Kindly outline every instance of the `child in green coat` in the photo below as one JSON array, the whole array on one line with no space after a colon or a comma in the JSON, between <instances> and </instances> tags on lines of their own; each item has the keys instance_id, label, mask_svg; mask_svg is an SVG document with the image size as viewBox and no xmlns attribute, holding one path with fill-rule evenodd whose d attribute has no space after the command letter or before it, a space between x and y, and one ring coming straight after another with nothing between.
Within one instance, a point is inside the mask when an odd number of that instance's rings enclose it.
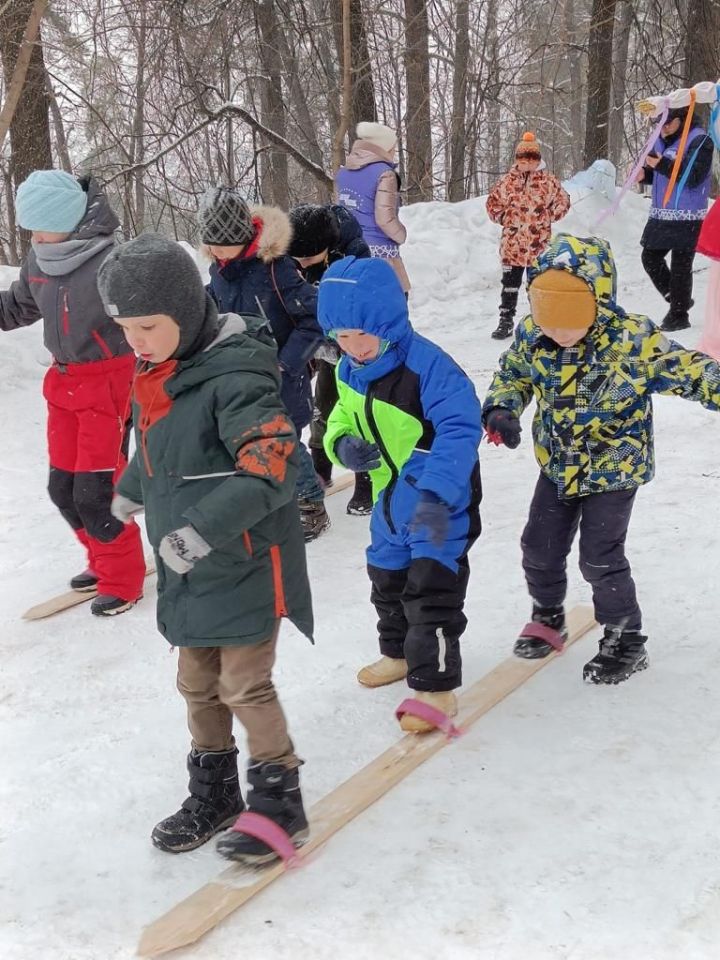
<instances>
[{"instance_id":1,"label":"child in green coat","mask_svg":"<svg viewBox=\"0 0 720 960\"><path fill-rule=\"evenodd\" d=\"M247 809L272 819L299 845L308 834L300 791L297 758L271 678L280 619L287 616L310 638L313 624L302 531L295 496L297 437L279 396L279 371L273 338L260 320L230 314L219 316L188 253L179 244L149 233L117 248L104 263L97 282L107 311L123 329L139 360L133 392L136 452L117 485L112 511L124 523L143 509L158 571L158 625L163 635L179 650L178 687L186 702L192 745L188 760L190 794L178 812L156 825L151 836L155 846L173 853L194 849L234 822L245 806L239 787L233 716L245 726L249 748ZM261 863L277 856L265 842L245 832L241 823L218 840L218 850L230 859Z\"/></svg>"}]
</instances>

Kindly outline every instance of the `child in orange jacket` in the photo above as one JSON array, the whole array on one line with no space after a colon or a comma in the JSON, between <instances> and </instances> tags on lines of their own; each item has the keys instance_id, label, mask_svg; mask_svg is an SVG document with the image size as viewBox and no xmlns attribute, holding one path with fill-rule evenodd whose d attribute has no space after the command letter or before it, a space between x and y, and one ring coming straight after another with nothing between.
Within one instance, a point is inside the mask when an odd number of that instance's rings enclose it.
<instances>
[{"instance_id":1,"label":"child in orange jacket","mask_svg":"<svg viewBox=\"0 0 720 960\"><path fill-rule=\"evenodd\" d=\"M570 207L570 198L558 179L541 166L542 157L539 145L533 133L525 133L515 151L515 162L508 173L496 184L487 199L486 207L489 218L503 227L500 248L502 267L502 286L499 323L491 335L495 339L506 339L512 335L519 291L526 268L546 247L551 235L551 224L565 217Z\"/></svg>"}]
</instances>

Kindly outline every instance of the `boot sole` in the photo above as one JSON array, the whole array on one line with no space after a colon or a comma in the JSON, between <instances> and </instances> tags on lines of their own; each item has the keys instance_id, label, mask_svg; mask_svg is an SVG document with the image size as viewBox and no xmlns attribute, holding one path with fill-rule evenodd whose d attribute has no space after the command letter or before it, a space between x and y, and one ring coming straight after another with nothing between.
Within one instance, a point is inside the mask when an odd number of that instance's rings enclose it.
<instances>
[{"instance_id":1,"label":"boot sole","mask_svg":"<svg viewBox=\"0 0 720 960\"><path fill-rule=\"evenodd\" d=\"M97 591L97 583L93 583L95 584L84 586L71 586L72 592L81 593L93 593Z\"/></svg>"},{"instance_id":2,"label":"boot sole","mask_svg":"<svg viewBox=\"0 0 720 960\"><path fill-rule=\"evenodd\" d=\"M206 843L219 833L227 829L233 825L240 815L240 811L232 815L220 824L217 827L211 834L185 844L172 846L166 845L161 838L151 835L151 840L153 845L164 852L176 854L193 850L198 848Z\"/></svg>"},{"instance_id":3,"label":"boot sole","mask_svg":"<svg viewBox=\"0 0 720 960\"><path fill-rule=\"evenodd\" d=\"M304 542L306 543L311 542L317 539L326 531L330 528L331 522L329 518L328 518L327 522L323 524L323 526L311 532L304 532Z\"/></svg>"},{"instance_id":4,"label":"boot sole","mask_svg":"<svg viewBox=\"0 0 720 960\"><path fill-rule=\"evenodd\" d=\"M218 852L226 859L249 866L261 866L272 863L277 862L280 858L276 852L272 851L266 854L260 854L256 855L240 853L235 853L231 850L224 852L218 843ZM308 827L295 834L291 839L294 847L298 848L304 845L309 838L310 832Z\"/></svg>"},{"instance_id":5,"label":"boot sole","mask_svg":"<svg viewBox=\"0 0 720 960\"><path fill-rule=\"evenodd\" d=\"M103 610L103 609L91 609L92 615L99 617L113 617L128 611L137 604L142 597L137 600L133 601L116 608Z\"/></svg>"},{"instance_id":6,"label":"boot sole","mask_svg":"<svg viewBox=\"0 0 720 960\"><path fill-rule=\"evenodd\" d=\"M583 681L596 685L617 685L624 682L636 673L646 670L649 666L649 660L646 656L642 661L639 661L630 674L621 678L610 678L604 679L592 673L587 674L583 673Z\"/></svg>"}]
</instances>

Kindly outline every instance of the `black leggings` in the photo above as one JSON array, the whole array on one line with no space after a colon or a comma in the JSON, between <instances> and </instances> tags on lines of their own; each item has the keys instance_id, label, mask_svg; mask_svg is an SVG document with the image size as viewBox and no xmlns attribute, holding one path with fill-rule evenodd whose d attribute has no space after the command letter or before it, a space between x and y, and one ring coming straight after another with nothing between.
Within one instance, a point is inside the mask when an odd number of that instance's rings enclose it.
<instances>
[{"instance_id":1,"label":"black leggings","mask_svg":"<svg viewBox=\"0 0 720 960\"><path fill-rule=\"evenodd\" d=\"M695 253L694 249L654 249L642 248L642 264L647 274L658 291L669 303L672 316L686 318L692 303L692 294L693 280L692 269ZM666 261L667 255L671 254L670 268Z\"/></svg>"}]
</instances>

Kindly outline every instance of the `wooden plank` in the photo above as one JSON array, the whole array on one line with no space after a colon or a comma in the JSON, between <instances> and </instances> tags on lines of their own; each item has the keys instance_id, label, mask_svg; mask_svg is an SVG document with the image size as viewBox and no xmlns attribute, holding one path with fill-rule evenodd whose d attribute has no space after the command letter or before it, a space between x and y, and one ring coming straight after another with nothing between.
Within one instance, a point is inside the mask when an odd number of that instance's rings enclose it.
<instances>
[{"instance_id":1,"label":"wooden plank","mask_svg":"<svg viewBox=\"0 0 720 960\"><path fill-rule=\"evenodd\" d=\"M22 619L32 621L47 618L75 606L86 602L98 595L96 590L82 592L71 590L55 596L26 610L22 615ZM146 578L155 573L154 559L146 559Z\"/></svg>"},{"instance_id":2,"label":"wooden plank","mask_svg":"<svg viewBox=\"0 0 720 960\"><path fill-rule=\"evenodd\" d=\"M325 490L325 496L328 497L336 493L342 492L354 484L355 474L351 472L341 475L333 480L332 486L331 486Z\"/></svg>"},{"instance_id":3,"label":"wooden plank","mask_svg":"<svg viewBox=\"0 0 720 960\"><path fill-rule=\"evenodd\" d=\"M143 930L138 949L139 956L155 957L195 942L225 918L287 871L283 864L275 864L259 871L239 865L232 865ZM449 743L441 733L420 735L409 734L318 802L310 812L311 839L298 852L300 858L306 857L355 817L371 805L422 763ZM514 657L507 658L460 696L457 723L464 730L559 655L554 653L544 659L525 660ZM591 607L577 606L568 613L569 636L566 647L588 632L595 624Z\"/></svg>"},{"instance_id":4,"label":"wooden plank","mask_svg":"<svg viewBox=\"0 0 720 960\"><path fill-rule=\"evenodd\" d=\"M46 618L88 601L97 596L97 591L81 592L70 590L47 600L30 608L22 614L22 619L32 621ZM349 472L339 476L325 492L326 497L346 490L354 484L355 473ZM146 576L155 573L154 560L148 560Z\"/></svg>"}]
</instances>

